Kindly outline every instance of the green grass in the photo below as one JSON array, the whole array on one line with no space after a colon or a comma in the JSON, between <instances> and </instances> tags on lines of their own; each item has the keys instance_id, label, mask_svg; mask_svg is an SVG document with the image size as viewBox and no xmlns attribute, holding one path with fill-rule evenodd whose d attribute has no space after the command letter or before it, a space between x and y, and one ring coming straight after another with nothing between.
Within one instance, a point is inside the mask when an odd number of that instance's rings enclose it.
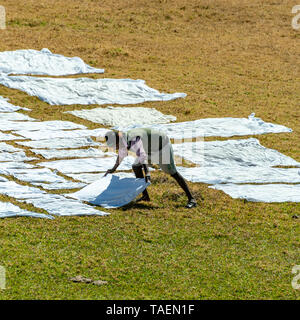
<instances>
[{"instance_id":1,"label":"green grass","mask_svg":"<svg viewBox=\"0 0 300 320\"><path fill-rule=\"evenodd\" d=\"M159 172L154 172L149 190L152 200L150 204L130 205L122 209L112 210L109 217L63 217L51 221L26 218L0 219L0 264L7 268L7 289L0 291L0 299L300 299L300 292L291 287L292 267L300 263L300 219L292 218L300 213L300 205L291 203L274 204L252 203L232 199L221 192L210 189L204 184L189 184L198 199L203 195L204 199L195 210L187 211L184 207L186 199L180 189L171 178ZM8 25L6 30L1 30L0 51L24 48L40 49L46 46L55 53L80 57L94 66L107 69L105 75L90 75L94 78L122 78L145 79L148 85L165 92L187 92L187 98L168 102L139 104L145 107L154 107L163 113L176 115L179 122L208 117L245 117L253 112L264 120L285 125L294 129L292 134L272 134L256 136L264 146L275 149L300 161L299 54L299 32L291 28L291 8L295 5L294 1L275 2L271 0L263 1L220 0L204 1L200 0L106 1L65 1L55 6L45 1L22 0L7 0L0 3L6 7ZM33 109L28 115L43 120L71 120L95 129L98 125L75 117L62 111L84 108L80 106L51 106L21 92L0 86L0 95L10 98L12 103ZM70 278L78 275L109 282L102 286L70 282ZM12 198L0 196L0 200L15 202ZM32 206L21 204L24 209L33 210Z\"/></svg>"}]
</instances>

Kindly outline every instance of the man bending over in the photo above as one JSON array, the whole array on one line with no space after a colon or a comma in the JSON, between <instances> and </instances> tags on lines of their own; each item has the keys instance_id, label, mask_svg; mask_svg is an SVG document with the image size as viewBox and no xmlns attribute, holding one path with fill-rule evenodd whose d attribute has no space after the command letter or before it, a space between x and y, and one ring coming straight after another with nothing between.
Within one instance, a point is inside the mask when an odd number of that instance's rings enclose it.
<instances>
[{"instance_id":1,"label":"man bending over","mask_svg":"<svg viewBox=\"0 0 300 320\"><path fill-rule=\"evenodd\" d=\"M177 171L175 163L172 145L167 135L159 131L146 128L136 128L138 129L133 129L126 132L116 131L108 131L105 136L106 144L110 147L118 150L118 156L115 164L112 169L107 170L106 175L115 171L122 161L128 154L128 150L135 152L137 157L132 167L135 174L136 178L144 178L143 170L145 173L145 180L150 182L150 175L148 167L148 164L158 164L161 169L166 173L171 175L185 192L188 198L188 202L185 208L191 208L196 207L197 203L190 191L184 179L178 171ZM151 201L147 190L146 188L143 192L143 196L136 201Z\"/></svg>"}]
</instances>

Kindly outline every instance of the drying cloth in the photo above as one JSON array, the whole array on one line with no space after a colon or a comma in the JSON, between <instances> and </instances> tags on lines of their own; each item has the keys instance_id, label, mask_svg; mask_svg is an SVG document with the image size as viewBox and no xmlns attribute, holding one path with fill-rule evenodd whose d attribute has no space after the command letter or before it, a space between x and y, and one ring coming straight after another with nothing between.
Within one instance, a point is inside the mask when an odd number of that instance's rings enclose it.
<instances>
[{"instance_id":1,"label":"drying cloth","mask_svg":"<svg viewBox=\"0 0 300 320\"><path fill-rule=\"evenodd\" d=\"M68 160L59 160L55 161L43 162L36 164L39 166L55 169L62 173L77 173L100 172L104 172L110 169L114 166L116 159L116 155L115 157L95 158L78 159ZM134 163L135 157L129 156L124 159L120 165L117 170L123 171L132 169L132 164Z\"/></svg>"},{"instance_id":2,"label":"drying cloth","mask_svg":"<svg viewBox=\"0 0 300 320\"><path fill-rule=\"evenodd\" d=\"M68 139L61 139L40 140L28 141L20 142L16 142L17 144L33 148L40 149L59 149L76 148L92 146L99 146L102 144L94 142L91 138L82 138Z\"/></svg>"},{"instance_id":3,"label":"drying cloth","mask_svg":"<svg viewBox=\"0 0 300 320\"><path fill-rule=\"evenodd\" d=\"M48 215L42 214L41 214L25 210L11 203L5 202L0 202L0 218L14 217L21 216L26 217L45 218L52 219L54 218Z\"/></svg>"},{"instance_id":4,"label":"drying cloth","mask_svg":"<svg viewBox=\"0 0 300 320\"><path fill-rule=\"evenodd\" d=\"M280 203L283 202L300 202L300 184L295 185L281 184L254 185L249 185L226 184L222 185L218 185L212 186L210 188L223 191L227 194L236 199L238 198L243 199L254 202Z\"/></svg>"},{"instance_id":5,"label":"drying cloth","mask_svg":"<svg viewBox=\"0 0 300 320\"><path fill-rule=\"evenodd\" d=\"M0 136L0 141L5 141L20 140L24 140L24 138L22 137L20 137L10 134L3 133L0 131ZM1 123L0 121L0 129L1 131L1 129L5 129L2 127L1 128Z\"/></svg>"},{"instance_id":6,"label":"drying cloth","mask_svg":"<svg viewBox=\"0 0 300 320\"><path fill-rule=\"evenodd\" d=\"M102 173L88 173L70 174L66 174L67 176L79 181L84 182L82 183L90 184L102 178L105 174L104 172ZM119 177L122 178L135 178L135 177L134 173L128 172L117 172L119 173L114 173L114 175Z\"/></svg>"},{"instance_id":7,"label":"drying cloth","mask_svg":"<svg viewBox=\"0 0 300 320\"><path fill-rule=\"evenodd\" d=\"M30 161L38 159L38 158L31 157L27 157L24 151L16 152L10 153L12 152L6 152L0 151L0 162L6 162L17 161L15 162L22 161Z\"/></svg>"},{"instance_id":8,"label":"drying cloth","mask_svg":"<svg viewBox=\"0 0 300 320\"><path fill-rule=\"evenodd\" d=\"M157 110L153 108L133 107L129 108L123 107L109 107L105 108L98 108L87 110L77 110L64 112L93 122L98 123L109 126L119 126L126 127L131 125L140 124L140 125L147 124L163 123L167 123L171 121L176 121L176 117L171 115L165 115Z\"/></svg>"},{"instance_id":9,"label":"drying cloth","mask_svg":"<svg viewBox=\"0 0 300 320\"><path fill-rule=\"evenodd\" d=\"M292 132L292 130L284 126L265 122L261 118L256 118L254 113L247 118L209 118L192 121L167 124L156 124L147 126L152 129L159 130L165 133L172 139L193 138L202 136L207 137L214 136L225 137L249 135L254 135L270 133ZM121 126L114 129L117 129L127 131L134 128L146 126L138 124L125 128Z\"/></svg>"},{"instance_id":10,"label":"drying cloth","mask_svg":"<svg viewBox=\"0 0 300 320\"><path fill-rule=\"evenodd\" d=\"M15 112L9 112L11 113L5 112L7 113L0 113L0 122L9 120L10 121L34 121L36 120L28 116L21 113Z\"/></svg>"},{"instance_id":11,"label":"drying cloth","mask_svg":"<svg viewBox=\"0 0 300 320\"><path fill-rule=\"evenodd\" d=\"M114 154L110 152L108 152L104 153L103 151L99 149L90 148L88 149L73 149L67 150L53 149L49 150L43 149L40 150L36 149L31 149L32 152L41 156L46 159L52 159L73 158L87 158L96 157L113 156Z\"/></svg>"},{"instance_id":12,"label":"drying cloth","mask_svg":"<svg viewBox=\"0 0 300 320\"><path fill-rule=\"evenodd\" d=\"M23 130L15 131L13 132L24 137L25 138L33 140L53 139L62 138L70 138L91 137L104 137L108 130L109 129L99 128L100 129L89 130L87 129L83 130L77 129L79 130L45 130L33 131Z\"/></svg>"},{"instance_id":13,"label":"drying cloth","mask_svg":"<svg viewBox=\"0 0 300 320\"><path fill-rule=\"evenodd\" d=\"M97 69L85 64L81 58L77 57L69 58L58 54L54 54L48 49L45 48L40 51L30 49L26 50L6 51L0 53L0 72L8 74L23 74L46 75L55 75L53 76L70 75L84 73L103 73L104 69Z\"/></svg>"},{"instance_id":14,"label":"drying cloth","mask_svg":"<svg viewBox=\"0 0 300 320\"><path fill-rule=\"evenodd\" d=\"M150 183L146 183L145 179L133 178L121 178L118 176L110 174L87 186L81 190L75 193L69 194L67 195L73 198L78 199L82 201L86 201L92 204L101 206L105 208L117 208L125 205L129 203L137 197Z\"/></svg>"},{"instance_id":15,"label":"drying cloth","mask_svg":"<svg viewBox=\"0 0 300 320\"><path fill-rule=\"evenodd\" d=\"M51 190L60 189L71 189L82 188L86 184L69 181L53 172L50 169L46 168L21 169L12 169L10 168L5 170L0 168L0 174L6 175L10 175L21 181L29 182L31 185L41 186L45 189Z\"/></svg>"},{"instance_id":16,"label":"drying cloth","mask_svg":"<svg viewBox=\"0 0 300 320\"><path fill-rule=\"evenodd\" d=\"M0 171L4 170L15 169L28 169L33 168L36 166L22 162L0 162Z\"/></svg>"},{"instance_id":17,"label":"drying cloth","mask_svg":"<svg viewBox=\"0 0 300 320\"><path fill-rule=\"evenodd\" d=\"M26 108L22 108L18 106L13 105L8 102L10 100L7 98L3 98L5 97L0 96L0 112L14 112L22 109L23 110L30 111L31 109Z\"/></svg>"},{"instance_id":18,"label":"drying cloth","mask_svg":"<svg viewBox=\"0 0 300 320\"><path fill-rule=\"evenodd\" d=\"M143 103L147 101L166 101L178 98L183 98L187 95L183 93L166 94L158 91L147 86L143 80L119 79L100 79L78 78L66 78L62 79L56 78L39 78L27 76L7 76L1 73L0 78L0 84L10 88L17 89L25 92L32 96L36 96L40 99L52 105L65 105L80 104L84 105L93 104L132 104Z\"/></svg>"},{"instance_id":19,"label":"drying cloth","mask_svg":"<svg viewBox=\"0 0 300 320\"><path fill-rule=\"evenodd\" d=\"M174 154L182 157L187 160L205 167L225 167L229 168L235 166L251 167L256 166L268 167L275 166L300 166L300 163L289 157L282 154L276 150L266 148L261 145L258 140L254 138L249 139L202 142L204 141L194 142L188 142L180 144L174 144L173 146Z\"/></svg>"},{"instance_id":20,"label":"drying cloth","mask_svg":"<svg viewBox=\"0 0 300 320\"><path fill-rule=\"evenodd\" d=\"M2 194L18 199L19 201L29 203L38 208L46 210L50 214L60 216L66 216L89 215L108 215L108 213L94 209L93 207L84 204L77 200L68 199L62 195L50 194L37 188L20 185L12 181L6 182L0 182L0 194Z\"/></svg>"},{"instance_id":21,"label":"drying cloth","mask_svg":"<svg viewBox=\"0 0 300 320\"><path fill-rule=\"evenodd\" d=\"M53 130L74 129L86 129L86 127L72 122L66 121L37 121L33 122L29 121L24 122L14 121L7 121L3 120L3 122L0 118L0 130L3 131L7 131L26 130L30 131L45 130Z\"/></svg>"},{"instance_id":22,"label":"drying cloth","mask_svg":"<svg viewBox=\"0 0 300 320\"><path fill-rule=\"evenodd\" d=\"M0 153L1 151L8 152L15 152L22 151L21 149L17 148L15 148L15 147L3 142L0 142Z\"/></svg>"},{"instance_id":23,"label":"drying cloth","mask_svg":"<svg viewBox=\"0 0 300 320\"><path fill-rule=\"evenodd\" d=\"M194 167L190 168L184 167L177 167L178 172L187 180L193 182L197 182L210 184L233 183L280 183L278 182L287 183L300 183L300 170L295 168L279 168L257 167ZM80 181L82 179L77 179Z\"/></svg>"}]
</instances>

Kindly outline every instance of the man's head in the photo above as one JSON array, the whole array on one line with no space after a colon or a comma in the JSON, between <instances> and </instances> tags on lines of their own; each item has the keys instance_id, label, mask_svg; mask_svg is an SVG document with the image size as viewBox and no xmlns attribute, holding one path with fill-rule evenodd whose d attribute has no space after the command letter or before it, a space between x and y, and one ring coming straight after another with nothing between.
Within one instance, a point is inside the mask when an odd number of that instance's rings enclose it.
<instances>
[{"instance_id":1,"label":"man's head","mask_svg":"<svg viewBox=\"0 0 300 320\"><path fill-rule=\"evenodd\" d=\"M105 134L105 137L106 143L109 148L118 149L119 147L119 133L117 131L111 130Z\"/></svg>"}]
</instances>

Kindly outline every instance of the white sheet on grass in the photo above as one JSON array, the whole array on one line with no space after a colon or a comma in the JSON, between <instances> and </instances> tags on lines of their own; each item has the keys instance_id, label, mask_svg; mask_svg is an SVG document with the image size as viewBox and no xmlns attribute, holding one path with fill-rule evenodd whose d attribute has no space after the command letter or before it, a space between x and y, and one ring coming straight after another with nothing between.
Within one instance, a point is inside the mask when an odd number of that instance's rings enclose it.
<instances>
[{"instance_id":1,"label":"white sheet on grass","mask_svg":"<svg viewBox=\"0 0 300 320\"><path fill-rule=\"evenodd\" d=\"M77 173L100 172L104 172L110 169L114 166L116 159L116 155L115 157L95 158L76 159L66 160L61 160L45 162L38 163L37 165L57 170L62 173L66 174L73 173ZM124 159L120 165L117 170L123 171L132 169L132 165L135 159L134 157L129 156Z\"/></svg>"},{"instance_id":2,"label":"white sheet on grass","mask_svg":"<svg viewBox=\"0 0 300 320\"><path fill-rule=\"evenodd\" d=\"M102 144L93 141L91 138L82 138L66 139L61 138L61 139L40 140L28 141L20 142L16 142L17 144L37 149L61 149L86 147L91 146L99 146Z\"/></svg>"},{"instance_id":3,"label":"white sheet on grass","mask_svg":"<svg viewBox=\"0 0 300 320\"><path fill-rule=\"evenodd\" d=\"M37 188L25 186L18 184L13 181L6 182L0 182L0 194L2 194L18 199L19 201L29 203L38 208L46 210L50 214L60 216L66 216L89 215L107 215L108 213L94 209L93 207L84 204L77 200L68 199L62 195L50 194Z\"/></svg>"},{"instance_id":4,"label":"white sheet on grass","mask_svg":"<svg viewBox=\"0 0 300 320\"><path fill-rule=\"evenodd\" d=\"M0 119L0 130L5 131L13 131L26 130L30 131L49 130L54 130L75 129L86 129L86 127L72 122L66 121L37 121L33 122L29 121L24 122L14 121L7 121L3 120L2 122Z\"/></svg>"},{"instance_id":5,"label":"white sheet on grass","mask_svg":"<svg viewBox=\"0 0 300 320\"><path fill-rule=\"evenodd\" d=\"M280 203L283 202L300 202L300 184L295 185L281 184L252 185L246 184L242 185L234 184L226 184L222 185L216 185L209 187L217 190L221 190L235 199L239 198L254 202Z\"/></svg>"},{"instance_id":6,"label":"white sheet on grass","mask_svg":"<svg viewBox=\"0 0 300 320\"><path fill-rule=\"evenodd\" d=\"M105 172L101 173L86 173L70 174L66 174L67 176L79 181L84 182L82 183L90 184L102 178L105 174ZM128 172L117 172L119 173L114 173L114 175L119 177L122 178L135 178L135 177L134 173Z\"/></svg>"},{"instance_id":7,"label":"white sheet on grass","mask_svg":"<svg viewBox=\"0 0 300 320\"><path fill-rule=\"evenodd\" d=\"M268 167L275 166L300 166L300 163L289 157L280 153L276 150L266 148L260 144L258 140L254 138L249 139L218 141L211 141L205 142L201 141L195 142L188 142L180 144L173 144L174 154L182 157L187 160L205 167L225 167L229 168L235 166L251 167L256 166Z\"/></svg>"},{"instance_id":8,"label":"white sheet on grass","mask_svg":"<svg viewBox=\"0 0 300 320\"><path fill-rule=\"evenodd\" d=\"M44 218L53 219L53 217L48 215L37 213L30 211L25 210L11 203L7 202L0 202L0 218L17 217L27 217Z\"/></svg>"},{"instance_id":9,"label":"white sheet on grass","mask_svg":"<svg viewBox=\"0 0 300 320\"><path fill-rule=\"evenodd\" d=\"M10 175L21 181L29 182L30 184L43 187L45 189L51 190L60 189L71 189L82 188L86 184L69 181L53 172L47 168L34 168L32 169L8 169L4 170L0 169L0 173L4 175Z\"/></svg>"},{"instance_id":10,"label":"white sheet on grass","mask_svg":"<svg viewBox=\"0 0 300 320\"><path fill-rule=\"evenodd\" d=\"M104 128L100 128L98 129L90 130L86 129L70 130L43 130L35 131L21 130L13 132L24 137L28 139L35 140L52 139L63 138L67 138L72 139L70 138L91 137L104 137L106 132L109 130Z\"/></svg>"},{"instance_id":11,"label":"white sheet on grass","mask_svg":"<svg viewBox=\"0 0 300 320\"><path fill-rule=\"evenodd\" d=\"M105 208L117 208L125 205L129 203L137 197L150 183L146 184L145 179L129 178L121 178L115 175L108 175L99 180L87 186L81 190L75 193L69 194L67 195L73 198L78 199L82 201L86 201L92 204L101 206Z\"/></svg>"},{"instance_id":12,"label":"white sheet on grass","mask_svg":"<svg viewBox=\"0 0 300 320\"><path fill-rule=\"evenodd\" d=\"M72 149L68 150L58 149L49 149L51 150L43 149L31 149L32 152L36 154L40 155L44 158L50 160L48 159L76 158L86 158L97 157L112 156L115 154L108 152L103 152L102 150L93 148L88 148L90 149Z\"/></svg>"},{"instance_id":13,"label":"white sheet on grass","mask_svg":"<svg viewBox=\"0 0 300 320\"><path fill-rule=\"evenodd\" d=\"M0 115L0 122L3 121L34 121L36 120L28 116L18 112L1 112Z\"/></svg>"},{"instance_id":14,"label":"white sheet on grass","mask_svg":"<svg viewBox=\"0 0 300 320\"><path fill-rule=\"evenodd\" d=\"M7 141L20 140L24 140L24 138L23 137L19 137L11 134L4 133L0 131L0 141ZM2 129L3 131L3 127L1 127L1 122L0 125L0 130Z\"/></svg>"},{"instance_id":15,"label":"white sheet on grass","mask_svg":"<svg viewBox=\"0 0 300 320\"><path fill-rule=\"evenodd\" d=\"M9 181L7 179L1 176L0 177L0 182L2 182Z\"/></svg>"},{"instance_id":16,"label":"white sheet on grass","mask_svg":"<svg viewBox=\"0 0 300 320\"><path fill-rule=\"evenodd\" d=\"M247 118L233 118L229 117L225 118L210 118L195 120L196 121L181 122L169 124L151 124L146 126L164 132L172 139L192 138L201 136L208 137L212 136L225 137L249 135L254 135L270 133L277 133L292 132L292 129L286 127L281 125L265 122L261 119L256 117L254 113ZM119 126L114 128L126 131L133 128L142 127L146 125L133 125L126 128Z\"/></svg>"},{"instance_id":17,"label":"white sheet on grass","mask_svg":"<svg viewBox=\"0 0 300 320\"><path fill-rule=\"evenodd\" d=\"M185 167L177 167L177 169L187 181L196 182L211 184L232 183L280 183L278 182L287 183L300 183L300 170L296 168L279 168L257 167Z\"/></svg>"},{"instance_id":18,"label":"white sheet on grass","mask_svg":"<svg viewBox=\"0 0 300 320\"><path fill-rule=\"evenodd\" d=\"M6 162L17 161L15 162L22 161L30 161L35 160L38 158L30 157L26 156L25 152L24 151L14 152L13 153L11 152L0 151L0 162Z\"/></svg>"},{"instance_id":19,"label":"white sheet on grass","mask_svg":"<svg viewBox=\"0 0 300 320\"><path fill-rule=\"evenodd\" d=\"M147 86L144 80L118 79L101 79L79 78L48 78L24 76L8 76L0 73L0 84L10 88L17 89L25 92L32 96L36 96L40 99L52 105L65 105L80 104L84 105L93 104L133 104L142 103L148 101L166 101L178 98L183 98L187 95L183 93L166 94L158 91Z\"/></svg>"},{"instance_id":20,"label":"white sheet on grass","mask_svg":"<svg viewBox=\"0 0 300 320\"><path fill-rule=\"evenodd\" d=\"M58 54L54 54L48 49L45 48L40 51L31 49L0 52L0 73L13 74L23 74L46 75L55 75L53 76L70 75L84 73L104 73L103 69L94 68L84 63L82 59L78 57L69 58Z\"/></svg>"},{"instance_id":21,"label":"white sheet on grass","mask_svg":"<svg viewBox=\"0 0 300 320\"><path fill-rule=\"evenodd\" d=\"M23 151L20 149L15 147L3 142L0 142L0 152L4 151L5 152L12 152Z\"/></svg>"},{"instance_id":22,"label":"white sheet on grass","mask_svg":"<svg viewBox=\"0 0 300 320\"><path fill-rule=\"evenodd\" d=\"M139 123L141 125L145 124L164 123L168 123L171 121L176 121L176 117L171 115L166 115L153 108L133 107L128 108L124 107L108 107L106 108L96 108L88 110L75 110L66 112L83 119L109 126L121 126L125 127Z\"/></svg>"},{"instance_id":23,"label":"white sheet on grass","mask_svg":"<svg viewBox=\"0 0 300 320\"><path fill-rule=\"evenodd\" d=\"M14 112L22 109L28 111L32 110L27 108L22 108L18 106L13 105L8 102L10 100L7 98L3 98L5 97L0 96L0 112Z\"/></svg>"},{"instance_id":24,"label":"white sheet on grass","mask_svg":"<svg viewBox=\"0 0 300 320\"><path fill-rule=\"evenodd\" d=\"M33 168L36 166L27 163L21 162L0 162L0 173L2 170L17 169L26 169Z\"/></svg>"}]
</instances>

